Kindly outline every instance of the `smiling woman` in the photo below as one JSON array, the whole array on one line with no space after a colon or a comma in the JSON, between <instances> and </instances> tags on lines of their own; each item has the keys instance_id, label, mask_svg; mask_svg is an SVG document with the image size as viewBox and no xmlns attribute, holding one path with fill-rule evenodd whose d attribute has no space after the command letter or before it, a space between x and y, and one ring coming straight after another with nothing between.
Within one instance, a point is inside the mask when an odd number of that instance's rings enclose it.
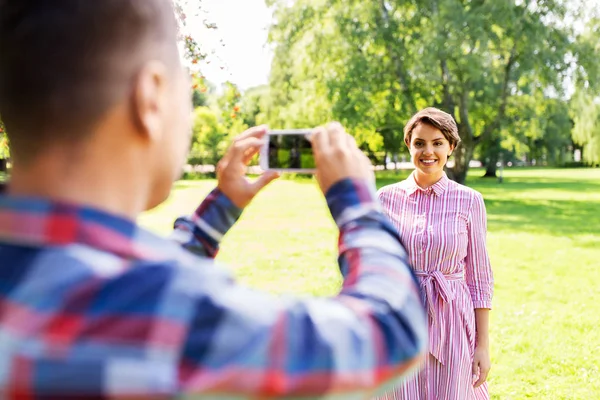
<instances>
[{"instance_id":1,"label":"smiling woman","mask_svg":"<svg viewBox=\"0 0 600 400\"><path fill-rule=\"evenodd\" d=\"M425 109L414 115L405 127L404 140L410 151L412 161L416 167L415 178L420 186L426 188L434 184L441 179L444 173L443 169L448 159L461 140L454 120L449 114L432 107Z\"/></svg>"},{"instance_id":2,"label":"smiling woman","mask_svg":"<svg viewBox=\"0 0 600 400\"><path fill-rule=\"evenodd\" d=\"M380 188L379 197L386 212L396 228L418 278L429 315L429 356L415 375L382 399L422 400L439 399L489 400L486 380L490 365L488 330L488 313L490 308L493 288L493 277L486 246L487 217L482 195L474 190L448 179L443 169L449 157L460 142L455 121L449 114L435 108L427 108L416 114L405 126L405 141L416 169L406 180Z\"/></svg>"}]
</instances>

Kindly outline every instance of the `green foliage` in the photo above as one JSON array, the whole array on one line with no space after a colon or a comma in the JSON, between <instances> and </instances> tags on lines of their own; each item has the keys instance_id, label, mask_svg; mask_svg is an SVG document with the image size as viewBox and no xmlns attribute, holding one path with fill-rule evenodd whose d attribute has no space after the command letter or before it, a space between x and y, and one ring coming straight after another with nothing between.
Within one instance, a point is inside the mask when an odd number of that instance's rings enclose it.
<instances>
[{"instance_id":1,"label":"green foliage","mask_svg":"<svg viewBox=\"0 0 600 400\"><path fill-rule=\"evenodd\" d=\"M190 155L194 164L216 165L223 155L226 149L227 141L226 143L227 132L225 128L219 121L215 113L210 109L206 107L197 107L194 112L194 117L192 143Z\"/></svg>"},{"instance_id":2,"label":"green foliage","mask_svg":"<svg viewBox=\"0 0 600 400\"><path fill-rule=\"evenodd\" d=\"M569 113L569 104L561 99L544 97L542 93L537 92L532 94L524 94L512 96L507 103L506 120L501 132L503 138L502 147L508 149L512 149L516 157L530 161L534 159L539 162L545 159L549 165L565 164L566 160L565 150L571 143L571 133L573 126Z\"/></svg>"},{"instance_id":3,"label":"green foliage","mask_svg":"<svg viewBox=\"0 0 600 400\"><path fill-rule=\"evenodd\" d=\"M223 94L219 96L216 102L218 108L220 112L221 121L228 130L233 124L234 124L240 110L240 104L241 94L237 86L229 81L223 84Z\"/></svg>"},{"instance_id":4,"label":"green foliage","mask_svg":"<svg viewBox=\"0 0 600 400\"><path fill-rule=\"evenodd\" d=\"M596 165L600 164L600 97L594 97L585 91L581 90L575 94L572 104L572 116L574 121L573 140L577 143L583 146L583 154L584 160L590 164Z\"/></svg>"},{"instance_id":5,"label":"green foliage","mask_svg":"<svg viewBox=\"0 0 600 400\"><path fill-rule=\"evenodd\" d=\"M396 153L403 150L403 126L413 113L426 106L436 106L450 112L458 122L463 145L455 152L457 181L463 180L476 145L480 143L496 154L507 118L506 113L510 97L541 91L547 96L561 96L569 65L566 56L571 50L569 39L573 34L570 28L555 22L563 20L567 12L562 2L550 0L531 5L527 2L507 0L461 2L454 0L401 0L369 2L353 0L298 0L292 3L285 1L271 1L276 21L271 28L270 40L275 47L271 84L274 106L278 107L284 123L292 125L321 124L329 119L341 120L365 148Z\"/></svg>"},{"instance_id":6,"label":"green foliage","mask_svg":"<svg viewBox=\"0 0 600 400\"><path fill-rule=\"evenodd\" d=\"M226 82L222 93L218 96L211 90L204 99L202 105L195 108L194 116L192 142L189 160L189 164L200 165L211 165L215 166L224 154L231 140L248 128L244 117L257 119L253 116L250 109L246 114L242 113L240 102L241 94L236 85Z\"/></svg>"},{"instance_id":7,"label":"green foliage","mask_svg":"<svg viewBox=\"0 0 600 400\"><path fill-rule=\"evenodd\" d=\"M208 95L197 88L193 90L192 95L192 103L194 108L206 106L208 105Z\"/></svg>"},{"instance_id":8,"label":"green foliage","mask_svg":"<svg viewBox=\"0 0 600 400\"><path fill-rule=\"evenodd\" d=\"M577 43L580 63L577 70L577 91L573 97L571 104L571 115L574 121L573 140L583 147L583 154L584 160L591 164L600 164L600 17L591 20Z\"/></svg>"},{"instance_id":9,"label":"green foliage","mask_svg":"<svg viewBox=\"0 0 600 400\"><path fill-rule=\"evenodd\" d=\"M261 125L268 122L268 113L270 106L269 102L270 100L270 92L268 86L264 85L248 89L243 95L240 102L241 104L241 108L240 112L241 118L246 125L251 127Z\"/></svg>"}]
</instances>

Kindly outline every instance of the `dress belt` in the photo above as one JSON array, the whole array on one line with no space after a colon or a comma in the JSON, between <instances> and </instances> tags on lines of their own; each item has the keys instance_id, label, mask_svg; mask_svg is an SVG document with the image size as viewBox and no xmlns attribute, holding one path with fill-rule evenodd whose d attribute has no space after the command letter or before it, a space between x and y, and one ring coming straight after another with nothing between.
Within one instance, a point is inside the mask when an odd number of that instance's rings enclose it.
<instances>
[{"instance_id":1,"label":"dress belt","mask_svg":"<svg viewBox=\"0 0 600 400\"><path fill-rule=\"evenodd\" d=\"M415 275L419 278L421 291L424 298L424 302L428 310L430 327L429 332L429 347L430 352L442 365L446 365L449 351L452 345L446 342L447 330L447 321L444 315L440 312L445 303L448 304L454 300L455 295L450 286L449 282L464 280L464 276L462 272L451 274L445 274L438 270L429 272L425 271L415 271ZM439 323L439 327L435 330L432 328Z\"/></svg>"}]
</instances>

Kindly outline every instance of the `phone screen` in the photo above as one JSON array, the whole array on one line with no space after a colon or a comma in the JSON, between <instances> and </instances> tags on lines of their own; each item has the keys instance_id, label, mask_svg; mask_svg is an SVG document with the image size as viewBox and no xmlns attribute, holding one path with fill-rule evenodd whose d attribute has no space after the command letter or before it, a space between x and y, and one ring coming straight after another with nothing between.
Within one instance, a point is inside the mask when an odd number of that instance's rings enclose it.
<instances>
[{"instance_id":1,"label":"phone screen","mask_svg":"<svg viewBox=\"0 0 600 400\"><path fill-rule=\"evenodd\" d=\"M306 170L311 170L315 168L315 162L311 142L307 139L307 132L297 133L278 134L273 132L268 135L269 139L268 150L268 167L271 169L295 170L299 169Z\"/></svg>"}]
</instances>

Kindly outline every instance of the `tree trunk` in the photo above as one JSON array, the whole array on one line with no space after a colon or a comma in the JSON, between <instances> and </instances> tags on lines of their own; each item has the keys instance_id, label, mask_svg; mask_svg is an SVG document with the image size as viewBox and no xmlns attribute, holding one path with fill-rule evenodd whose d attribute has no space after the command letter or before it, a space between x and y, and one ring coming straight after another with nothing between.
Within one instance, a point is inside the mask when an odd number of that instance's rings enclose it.
<instances>
[{"instance_id":1,"label":"tree trunk","mask_svg":"<svg viewBox=\"0 0 600 400\"><path fill-rule=\"evenodd\" d=\"M500 140L499 136L503 121L505 117L508 97L509 93L509 84L511 80L511 73L513 65L517 62L516 41L512 48L506 65L504 69L504 78L500 96L499 110L494 120L485 127L484 131L479 137L475 138L475 143L484 143L489 142L488 156L488 160L484 177L496 177L498 157L501 150Z\"/></svg>"},{"instance_id":2,"label":"tree trunk","mask_svg":"<svg viewBox=\"0 0 600 400\"><path fill-rule=\"evenodd\" d=\"M483 177L486 178L497 178L497 169L498 155L496 152L494 155L490 155L489 162L487 163L485 175L484 173Z\"/></svg>"},{"instance_id":3,"label":"tree trunk","mask_svg":"<svg viewBox=\"0 0 600 400\"><path fill-rule=\"evenodd\" d=\"M563 167L566 161L566 150L564 146L561 146L559 150L559 156L558 165Z\"/></svg>"},{"instance_id":4,"label":"tree trunk","mask_svg":"<svg viewBox=\"0 0 600 400\"><path fill-rule=\"evenodd\" d=\"M467 133L461 132L461 126L459 126L459 135L464 138L460 145L455 149L452 156L454 160L454 164L453 168L445 170L450 178L460 184L465 184L466 179L469 168L469 164L473 154L475 144L473 140L469 137Z\"/></svg>"},{"instance_id":5,"label":"tree trunk","mask_svg":"<svg viewBox=\"0 0 600 400\"><path fill-rule=\"evenodd\" d=\"M499 154L501 149L500 146L500 141L498 138L494 138L488 150L488 161L486 167L486 171L483 177L490 178L497 178L497 165L499 158Z\"/></svg>"},{"instance_id":6,"label":"tree trunk","mask_svg":"<svg viewBox=\"0 0 600 400\"><path fill-rule=\"evenodd\" d=\"M417 110L415 102L415 97L413 93L413 88L409 73L400 56L406 54L406 50L403 38L399 39L396 35L398 31L398 27L391 17L385 0L380 0L379 6L381 14L379 18L383 29L383 37L387 52L393 64L393 72L400 86L402 98L400 104L401 108L411 114L415 114ZM397 91L397 87L392 80L390 87L390 104L395 104L398 98ZM400 52L395 48L394 44L400 47Z\"/></svg>"},{"instance_id":7,"label":"tree trunk","mask_svg":"<svg viewBox=\"0 0 600 400\"><path fill-rule=\"evenodd\" d=\"M476 142L473 134L473 130L469 120L468 101L468 97L469 93L466 87L465 89L459 98L459 120L457 124L459 135L461 138L461 142L457 148L453 151L454 165L452 169L447 169L448 176L453 180L460 184L465 184L470 162L472 158Z\"/></svg>"}]
</instances>

